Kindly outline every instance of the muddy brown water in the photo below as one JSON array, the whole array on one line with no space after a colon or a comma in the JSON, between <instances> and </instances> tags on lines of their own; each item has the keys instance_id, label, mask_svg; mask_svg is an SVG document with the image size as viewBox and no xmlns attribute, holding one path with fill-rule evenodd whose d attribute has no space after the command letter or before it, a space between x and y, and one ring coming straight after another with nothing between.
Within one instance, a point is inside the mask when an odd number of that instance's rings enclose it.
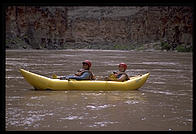
<instances>
[{"instance_id":1,"label":"muddy brown water","mask_svg":"<svg viewBox=\"0 0 196 134\"><path fill-rule=\"evenodd\" d=\"M7 131L19 130L23 130L27 131L34 130L64 131L69 130L119 130L146 131L150 130L154 131L158 130L163 131L191 131L193 127L193 76L192 53L162 52L106 50L73 50L6 50L6 95L5 99L6 105L6 122L5 126ZM23 78L19 72L20 68L49 77L53 74L62 75L68 75L73 73L82 67L81 62L87 59L93 63L91 69L98 78L105 76L118 69L118 63L123 62L128 64L127 74L132 75L143 74L150 71L150 76L143 86L137 90L131 91L35 91Z\"/></svg>"}]
</instances>

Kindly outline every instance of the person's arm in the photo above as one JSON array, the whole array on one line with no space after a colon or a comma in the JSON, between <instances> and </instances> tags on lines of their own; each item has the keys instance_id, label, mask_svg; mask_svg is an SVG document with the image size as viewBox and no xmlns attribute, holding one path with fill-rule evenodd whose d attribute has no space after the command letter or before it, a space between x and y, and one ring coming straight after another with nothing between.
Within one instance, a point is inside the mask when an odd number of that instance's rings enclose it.
<instances>
[{"instance_id":1,"label":"person's arm","mask_svg":"<svg viewBox=\"0 0 196 134\"><path fill-rule=\"evenodd\" d=\"M122 74L120 78L117 78L117 81L122 81L122 82L126 80L126 75L123 74L123 76Z\"/></svg>"},{"instance_id":2,"label":"person's arm","mask_svg":"<svg viewBox=\"0 0 196 134\"><path fill-rule=\"evenodd\" d=\"M110 74L107 78L106 76L104 80L114 81L118 80L117 79L115 74Z\"/></svg>"},{"instance_id":3,"label":"person's arm","mask_svg":"<svg viewBox=\"0 0 196 134\"><path fill-rule=\"evenodd\" d=\"M75 74L77 76L81 76L81 75L84 71L84 69L82 69L78 70Z\"/></svg>"},{"instance_id":4,"label":"person's arm","mask_svg":"<svg viewBox=\"0 0 196 134\"><path fill-rule=\"evenodd\" d=\"M87 80L85 79L89 78L90 73L86 72L85 72L80 76L68 76L67 79L71 79L82 80Z\"/></svg>"}]
</instances>

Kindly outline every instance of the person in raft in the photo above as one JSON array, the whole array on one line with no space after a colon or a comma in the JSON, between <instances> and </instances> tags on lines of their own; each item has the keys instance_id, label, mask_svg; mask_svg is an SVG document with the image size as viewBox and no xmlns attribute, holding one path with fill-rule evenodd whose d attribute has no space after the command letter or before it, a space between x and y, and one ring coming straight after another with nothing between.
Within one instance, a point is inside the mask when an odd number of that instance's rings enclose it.
<instances>
[{"instance_id":1,"label":"person in raft","mask_svg":"<svg viewBox=\"0 0 196 134\"><path fill-rule=\"evenodd\" d=\"M86 60L82 62L83 66L82 69L78 70L74 75L70 76L64 76L59 78L62 80L66 79L67 80L71 79L82 80L95 80L95 78L94 74L90 71L91 63L89 60Z\"/></svg>"},{"instance_id":2,"label":"person in raft","mask_svg":"<svg viewBox=\"0 0 196 134\"><path fill-rule=\"evenodd\" d=\"M121 81L122 82L128 80L129 80L129 78L127 74L125 72L127 68L127 65L124 63L120 63L119 66L119 71L117 72L112 72L114 73L108 76L110 77L106 77L105 80L117 81Z\"/></svg>"}]
</instances>

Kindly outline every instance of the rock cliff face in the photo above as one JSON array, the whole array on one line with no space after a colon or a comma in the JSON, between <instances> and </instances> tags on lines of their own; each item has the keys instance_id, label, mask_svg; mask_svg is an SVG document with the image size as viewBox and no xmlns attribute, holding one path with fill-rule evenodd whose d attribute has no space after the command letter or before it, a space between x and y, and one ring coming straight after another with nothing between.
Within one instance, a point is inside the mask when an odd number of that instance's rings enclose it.
<instances>
[{"instance_id":1,"label":"rock cliff face","mask_svg":"<svg viewBox=\"0 0 196 134\"><path fill-rule=\"evenodd\" d=\"M9 6L6 11L6 48L14 48L16 43L11 39L17 38L22 42L28 44L33 48L46 48L50 49L57 48L93 48L108 49L112 48L117 49L131 49L138 45L156 42L166 42L172 46L171 48L174 49L180 44L192 46L192 31L193 11L193 7L179 7L181 6L174 7L170 6L156 7L92 7L89 6L85 7L29 7Z\"/></svg>"},{"instance_id":2,"label":"rock cliff face","mask_svg":"<svg viewBox=\"0 0 196 134\"><path fill-rule=\"evenodd\" d=\"M14 48L14 43L13 38L17 38L25 43L29 44L32 48L53 48L57 42L60 44L62 44L64 38L64 34L67 30L67 8L63 7L35 7L15 6L11 6L7 8L6 15L6 36L7 42L12 43Z\"/></svg>"}]
</instances>

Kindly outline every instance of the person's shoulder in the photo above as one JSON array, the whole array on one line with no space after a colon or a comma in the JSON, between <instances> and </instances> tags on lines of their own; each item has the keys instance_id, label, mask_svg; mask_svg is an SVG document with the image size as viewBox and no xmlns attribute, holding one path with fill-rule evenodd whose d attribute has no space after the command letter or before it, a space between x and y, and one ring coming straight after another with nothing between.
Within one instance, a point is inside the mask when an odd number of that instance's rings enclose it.
<instances>
[{"instance_id":1,"label":"person's shoulder","mask_svg":"<svg viewBox=\"0 0 196 134\"><path fill-rule=\"evenodd\" d=\"M84 72L89 72L91 70L84 70Z\"/></svg>"},{"instance_id":2,"label":"person's shoulder","mask_svg":"<svg viewBox=\"0 0 196 134\"><path fill-rule=\"evenodd\" d=\"M129 74L125 73L123 74L127 75Z\"/></svg>"},{"instance_id":3,"label":"person's shoulder","mask_svg":"<svg viewBox=\"0 0 196 134\"><path fill-rule=\"evenodd\" d=\"M85 74L91 74L91 71L87 70L86 70L82 73Z\"/></svg>"}]
</instances>

